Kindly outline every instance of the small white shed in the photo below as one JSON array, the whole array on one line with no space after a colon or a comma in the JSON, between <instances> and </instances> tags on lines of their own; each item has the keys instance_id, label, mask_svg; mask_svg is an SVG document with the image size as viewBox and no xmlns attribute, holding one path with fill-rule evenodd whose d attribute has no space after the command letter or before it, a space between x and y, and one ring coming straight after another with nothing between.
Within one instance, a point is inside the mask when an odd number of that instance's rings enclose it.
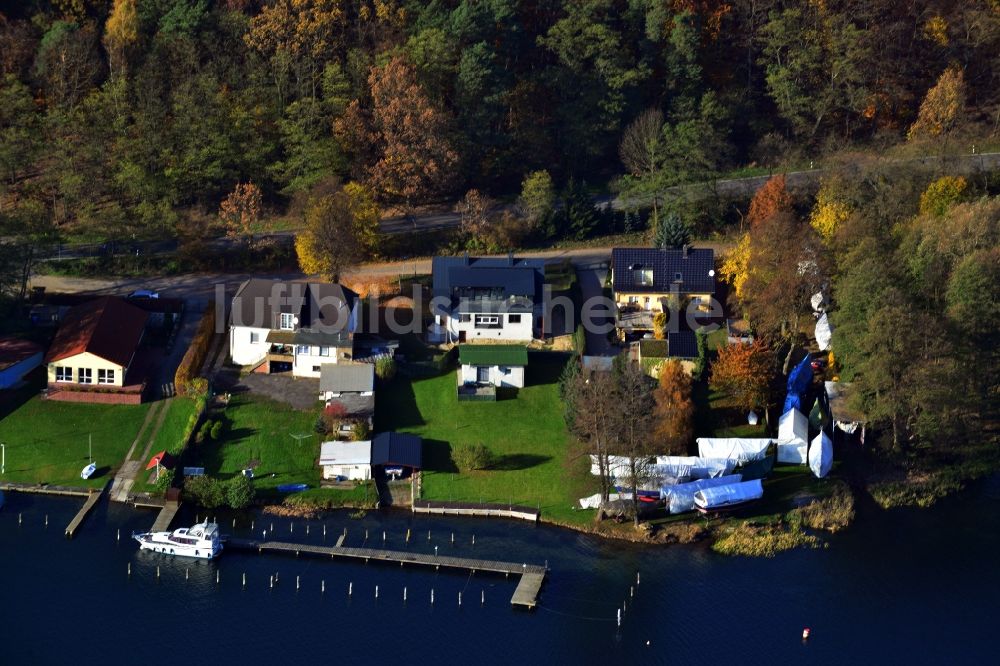
<instances>
[{"instance_id":1,"label":"small white shed","mask_svg":"<svg viewBox=\"0 0 1000 666\"><path fill-rule=\"evenodd\" d=\"M483 385L489 384L498 387L510 387L523 388L525 384L525 367L527 363L527 349L522 345L464 344L459 346L459 359L461 366L459 370L459 384L464 385L474 384Z\"/></svg>"},{"instance_id":2,"label":"small white shed","mask_svg":"<svg viewBox=\"0 0 1000 666\"><path fill-rule=\"evenodd\" d=\"M329 441L322 443L319 464L323 471L323 479L335 479L339 477L349 480L368 480L372 478L371 469L371 441Z\"/></svg>"}]
</instances>

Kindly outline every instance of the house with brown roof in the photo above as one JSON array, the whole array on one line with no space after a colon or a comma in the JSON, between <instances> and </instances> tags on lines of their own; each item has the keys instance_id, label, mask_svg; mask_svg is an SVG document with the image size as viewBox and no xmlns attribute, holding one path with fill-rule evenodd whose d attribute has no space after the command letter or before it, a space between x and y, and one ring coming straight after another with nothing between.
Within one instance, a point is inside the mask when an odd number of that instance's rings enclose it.
<instances>
[{"instance_id":1,"label":"house with brown roof","mask_svg":"<svg viewBox=\"0 0 1000 666\"><path fill-rule=\"evenodd\" d=\"M73 307L65 315L45 358L48 370L49 396L80 401L109 402L107 398L98 397L112 393L136 394L130 402L141 402L142 382L128 376L144 333L149 313L114 296L106 296ZM76 393L75 397L65 397L64 393Z\"/></svg>"}]
</instances>

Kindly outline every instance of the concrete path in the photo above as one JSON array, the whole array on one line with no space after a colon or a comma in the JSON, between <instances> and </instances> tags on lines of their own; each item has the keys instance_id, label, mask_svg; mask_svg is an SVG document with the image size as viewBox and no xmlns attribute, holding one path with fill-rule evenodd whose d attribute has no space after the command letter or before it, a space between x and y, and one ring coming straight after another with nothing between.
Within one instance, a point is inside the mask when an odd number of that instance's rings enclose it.
<instances>
[{"instance_id":1,"label":"concrete path","mask_svg":"<svg viewBox=\"0 0 1000 666\"><path fill-rule=\"evenodd\" d=\"M120 502L126 502L138 477L150 455L152 447L163 424L173 398L168 399L153 403L136 438L126 455L125 461L119 469L113 481L109 495L111 501ZM135 457L138 444L144 440L146 444L139 455ZM147 427L157 414L155 425L151 428Z\"/></svg>"}]
</instances>

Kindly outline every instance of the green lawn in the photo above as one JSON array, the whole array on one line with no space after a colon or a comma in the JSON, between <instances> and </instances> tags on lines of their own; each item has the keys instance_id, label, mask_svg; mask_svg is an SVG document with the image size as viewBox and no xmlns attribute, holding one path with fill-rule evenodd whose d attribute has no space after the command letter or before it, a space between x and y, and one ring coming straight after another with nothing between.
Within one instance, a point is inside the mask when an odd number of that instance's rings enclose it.
<instances>
[{"instance_id":1,"label":"green lawn","mask_svg":"<svg viewBox=\"0 0 1000 666\"><path fill-rule=\"evenodd\" d=\"M251 460L258 461L255 485L259 491L267 491L285 483L306 483L315 488L319 486L320 470L316 464L318 458L320 437L313 431L318 411L297 411L286 404L249 394L234 395L225 412L227 426L221 442L210 440L191 446L191 458L204 467L207 475L230 479L246 467ZM309 435L297 440L293 435Z\"/></svg>"},{"instance_id":2,"label":"green lawn","mask_svg":"<svg viewBox=\"0 0 1000 666\"><path fill-rule=\"evenodd\" d=\"M151 456L163 450L167 451L172 455L179 455L183 448L185 431L189 420L197 407L194 399L182 396L175 396L168 405L168 410L161 427L150 450ZM140 473L137 482L137 490L152 492L156 490L150 483L154 470L148 470L143 469ZM159 417L158 413L154 418L154 423L150 425L150 433ZM142 454L141 447L137 447L137 452L133 455L137 456ZM148 458L142 461L144 466L148 462Z\"/></svg>"},{"instance_id":3,"label":"green lawn","mask_svg":"<svg viewBox=\"0 0 1000 666\"><path fill-rule=\"evenodd\" d=\"M0 442L6 443L6 472L1 479L12 482L47 483L58 485L100 487L107 483L121 464L151 405L99 405L46 401L35 395L11 411L18 404L15 400L0 411ZM94 460L97 464L97 473L89 480L80 479L80 472L88 463L88 436L92 438Z\"/></svg>"},{"instance_id":4,"label":"green lawn","mask_svg":"<svg viewBox=\"0 0 1000 666\"><path fill-rule=\"evenodd\" d=\"M400 377L376 394L376 431L396 430L415 433L424 438L424 476L423 495L425 499L514 503L540 507L544 517L565 522L582 522L592 519L592 513L572 511L577 498L595 491L596 482L588 475L589 463L585 456L568 461L570 438L566 431L556 382L568 357L558 354L530 353L525 386L513 397L493 402L458 402L456 396L456 377L454 371L433 378L411 381ZM451 456L452 447L478 443L486 444L500 460L492 470L459 474Z\"/></svg>"}]
</instances>

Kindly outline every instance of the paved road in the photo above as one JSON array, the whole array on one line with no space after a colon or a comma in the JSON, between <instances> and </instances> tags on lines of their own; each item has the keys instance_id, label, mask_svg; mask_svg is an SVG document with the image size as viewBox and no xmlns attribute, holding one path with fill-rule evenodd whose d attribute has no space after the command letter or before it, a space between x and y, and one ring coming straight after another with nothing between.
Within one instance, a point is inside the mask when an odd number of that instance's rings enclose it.
<instances>
[{"instance_id":1,"label":"paved road","mask_svg":"<svg viewBox=\"0 0 1000 666\"><path fill-rule=\"evenodd\" d=\"M177 241L173 239L121 242L112 247L107 244L87 244L53 247L46 258L50 260L99 256L113 251L117 254L171 254L177 250ZM948 157L934 156L893 160L891 163L926 169L947 167L950 173L966 175L1000 168L1000 153L984 153ZM726 179L672 187L666 190L667 195L689 194L733 198L748 198L772 176L763 175L753 177ZM408 216L385 217L381 222L381 232L388 234L435 231L459 225L460 215L451 211L437 211ZM821 168L786 173L786 186L793 191L814 186L826 170ZM623 199L604 196L595 199L595 205L602 207L610 206L617 210L647 206L651 200L642 198ZM225 238L217 238L210 242L219 253L231 250L235 241ZM282 242L291 242L296 230L286 230L267 235Z\"/></svg>"}]
</instances>

